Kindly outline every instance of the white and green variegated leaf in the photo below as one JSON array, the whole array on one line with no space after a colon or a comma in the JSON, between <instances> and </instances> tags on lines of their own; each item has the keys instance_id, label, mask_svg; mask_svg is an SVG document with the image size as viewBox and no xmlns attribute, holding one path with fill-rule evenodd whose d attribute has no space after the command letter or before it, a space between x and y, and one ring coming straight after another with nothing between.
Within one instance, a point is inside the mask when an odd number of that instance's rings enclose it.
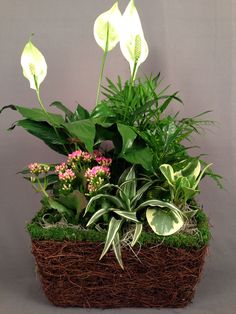
<instances>
[{"instance_id":1,"label":"white and green variegated leaf","mask_svg":"<svg viewBox=\"0 0 236 314\"><path fill-rule=\"evenodd\" d=\"M117 232L112 243L113 250L115 254L117 260L121 268L124 269L123 263L122 261L121 248L119 232Z\"/></svg>"},{"instance_id":2,"label":"white and green variegated leaf","mask_svg":"<svg viewBox=\"0 0 236 314\"><path fill-rule=\"evenodd\" d=\"M122 217L132 221L138 223L139 221L136 216L136 212L130 212L118 210L113 210L116 214Z\"/></svg>"},{"instance_id":3,"label":"white and green variegated leaf","mask_svg":"<svg viewBox=\"0 0 236 314\"><path fill-rule=\"evenodd\" d=\"M138 200L139 201L143 195L148 189L152 184L152 182L147 182L147 183L142 186L142 187L138 189L135 196L134 197L131 202L131 211L136 205Z\"/></svg>"},{"instance_id":4,"label":"white and green variegated leaf","mask_svg":"<svg viewBox=\"0 0 236 314\"><path fill-rule=\"evenodd\" d=\"M119 209L123 209L125 207L123 203L118 197L105 194L100 194L93 196L88 203L85 210L84 217L91 208L94 201L96 201L100 199L104 198L109 201L113 204Z\"/></svg>"},{"instance_id":5,"label":"white and green variegated leaf","mask_svg":"<svg viewBox=\"0 0 236 314\"><path fill-rule=\"evenodd\" d=\"M168 181L169 185L173 186L175 182L174 171L172 167L168 164L162 164L159 169L160 169L160 170L166 179Z\"/></svg>"},{"instance_id":6,"label":"white and green variegated leaf","mask_svg":"<svg viewBox=\"0 0 236 314\"><path fill-rule=\"evenodd\" d=\"M139 205L136 209L136 211L137 211L143 208L150 207L148 206L154 207L169 208L170 210L174 210L180 212L180 210L173 204L168 202L160 201L162 200L150 199L152 200L148 200Z\"/></svg>"},{"instance_id":7,"label":"white and green variegated leaf","mask_svg":"<svg viewBox=\"0 0 236 314\"><path fill-rule=\"evenodd\" d=\"M143 228L143 224L141 223L136 223L135 231L134 234L133 239L131 245L132 247L136 244L138 240L140 235L141 235Z\"/></svg>"},{"instance_id":8,"label":"white and green variegated leaf","mask_svg":"<svg viewBox=\"0 0 236 314\"><path fill-rule=\"evenodd\" d=\"M112 243L115 237L117 232L119 231L122 221L123 220L118 220L113 217L112 217L110 221L107 234L104 248L100 257L101 260L105 254L106 254Z\"/></svg>"},{"instance_id":9,"label":"white and green variegated leaf","mask_svg":"<svg viewBox=\"0 0 236 314\"><path fill-rule=\"evenodd\" d=\"M197 188L203 176L206 171L212 164L208 164L202 171L198 178L197 179L193 187L195 190Z\"/></svg>"},{"instance_id":10,"label":"white and green variegated leaf","mask_svg":"<svg viewBox=\"0 0 236 314\"><path fill-rule=\"evenodd\" d=\"M125 178L125 180L120 186L120 187L123 191L126 196L131 200L136 194L137 185L135 172L134 167L131 167Z\"/></svg>"},{"instance_id":11,"label":"white and green variegated leaf","mask_svg":"<svg viewBox=\"0 0 236 314\"><path fill-rule=\"evenodd\" d=\"M108 210L107 208L103 208L95 212L95 214L91 217L86 226L88 227L89 226L94 223L102 216L109 211Z\"/></svg>"},{"instance_id":12,"label":"white and green variegated leaf","mask_svg":"<svg viewBox=\"0 0 236 314\"><path fill-rule=\"evenodd\" d=\"M196 179L199 175L201 170L201 165L198 159L193 159L192 161L188 163L186 167L177 172L174 173L175 177L181 176L185 177L189 177L190 176Z\"/></svg>"},{"instance_id":13,"label":"white and green variegated leaf","mask_svg":"<svg viewBox=\"0 0 236 314\"><path fill-rule=\"evenodd\" d=\"M177 211L168 209L152 208L148 208L146 212L146 217L149 224L153 231L157 234L162 236L166 236L174 234L182 228L184 224L184 220L182 215Z\"/></svg>"}]
</instances>

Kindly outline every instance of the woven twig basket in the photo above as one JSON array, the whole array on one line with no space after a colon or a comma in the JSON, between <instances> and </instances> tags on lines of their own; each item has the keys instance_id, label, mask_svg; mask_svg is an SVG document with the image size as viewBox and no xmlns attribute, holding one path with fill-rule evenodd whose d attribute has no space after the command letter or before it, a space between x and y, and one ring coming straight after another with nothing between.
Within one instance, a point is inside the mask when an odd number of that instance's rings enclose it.
<instances>
[{"instance_id":1,"label":"woven twig basket","mask_svg":"<svg viewBox=\"0 0 236 314\"><path fill-rule=\"evenodd\" d=\"M53 241L40 241L32 240L32 251L35 257L37 269L40 276L43 289L48 299L56 306L68 307L70 306L100 308L141 307L185 307L192 299L203 268L204 260L207 250L207 246L199 250L193 249L172 248L162 245L144 247L134 252L127 248L122 250L123 259L125 270L122 270L118 264L112 252L108 253L100 262L99 259L103 246L101 243L93 242L63 241L65 242Z\"/></svg>"}]
</instances>

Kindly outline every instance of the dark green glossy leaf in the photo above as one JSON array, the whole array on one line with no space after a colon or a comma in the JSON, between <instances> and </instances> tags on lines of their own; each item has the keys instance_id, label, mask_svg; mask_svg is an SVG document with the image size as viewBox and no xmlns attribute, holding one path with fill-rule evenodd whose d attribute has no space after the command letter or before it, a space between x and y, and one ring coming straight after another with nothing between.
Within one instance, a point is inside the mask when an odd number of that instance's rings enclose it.
<instances>
[{"instance_id":1,"label":"dark green glossy leaf","mask_svg":"<svg viewBox=\"0 0 236 314\"><path fill-rule=\"evenodd\" d=\"M127 150L129 150L132 146L137 136L136 132L130 127L126 125L118 123L117 126L118 130L122 137L123 144L122 146L122 150L121 154L125 154Z\"/></svg>"},{"instance_id":2,"label":"dark green glossy leaf","mask_svg":"<svg viewBox=\"0 0 236 314\"><path fill-rule=\"evenodd\" d=\"M73 116L73 112L70 110L63 104L59 101L55 101L49 106L53 106L59 109L64 112L69 119L71 119Z\"/></svg>"},{"instance_id":3,"label":"dark green glossy leaf","mask_svg":"<svg viewBox=\"0 0 236 314\"><path fill-rule=\"evenodd\" d=\"M67 141L67 137L66 135L62 130L58 130L58 134L56 134L54 128L48 124L44 122L39 122L27 119L23 120L21 120L16 123L16 125L23 127L26 131L44 141L49 147L57 152L62 154L67 155L63 146L64 143L65 145Z\"/></svg>"},{"instance_id":4,"label":"dark green glossy leaf","mask_svg":"<svg viewBox=\"0 0 236 314\"><path fill-rule=\"evenodd\" d=\"M47 122L51 125L55 126L59 126L64 123L64 120L62 116L60 115L47 112L43 111L42 109L36 108L29 108L16 105L8 105L10 106L6 106L1 109L1 112L5 109L9 108L15 110L16 110L25 118L35 121L43 121Z\"/></svg>"},{"instance_id":5,"label":"dark green glossy leaf","mask_svg":"<svg viewBox=\"0 0 236 314\"><path fill-rule=\"evenodd\" d=\"M64 126L67 130L72 136L77 138L82 142L83 142L89 152L92 152L93 150L94 141L95 137L95 126L93 122L91 120L87 119L88 120L83 120L67 123L64 124Z\"/></svg>"}]
</instances>

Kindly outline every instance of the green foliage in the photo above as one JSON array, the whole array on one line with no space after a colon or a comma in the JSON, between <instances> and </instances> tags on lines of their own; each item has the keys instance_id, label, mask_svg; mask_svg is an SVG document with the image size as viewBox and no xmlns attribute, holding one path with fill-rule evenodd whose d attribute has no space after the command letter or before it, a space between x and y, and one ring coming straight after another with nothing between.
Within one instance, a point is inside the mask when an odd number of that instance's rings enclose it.
<instances>
[{"instance_id":1,"label":"green foliage","mask_svg":"<svg viewBox=\"0 0 236 314\"><path fill-rule=\"evenodd\" d=\"M147 246L158 244L162 244L170 247L185 248L194 248L199 249L208 244L210 238L210 234L207 216L203 211L199 210L196 215L195 218L197 222L197 232L190 234L182 232L171 235L166 237L164 236L159 236L152 232L148 232L143 230L140 236L138 241L140 245ZM77 226L57 226L49 228L44 228L40 225L41 219L43 215L42 209L32 221L27 225L27 229L30 235L33 240L37 240L74 241L81 241L104 242L106 238L106 231L99 231L92 229L87 229L77 228Z\"/></svg>"}]
</instances>

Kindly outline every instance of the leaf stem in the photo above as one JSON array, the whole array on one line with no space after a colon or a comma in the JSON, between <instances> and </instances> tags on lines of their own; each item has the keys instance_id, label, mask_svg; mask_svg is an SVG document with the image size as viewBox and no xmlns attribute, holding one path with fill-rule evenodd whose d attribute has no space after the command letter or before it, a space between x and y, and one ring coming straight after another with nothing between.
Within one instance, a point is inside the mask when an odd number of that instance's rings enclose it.
<instances>
[{"instance_id":1,"label":"leaf stem","mask_svg":"<svg viewBox=\"0 0 236 314\"><path fill-rule=\"evenodd\" d=\"M49 197L49 196L46 191L44 187L42 185L38 176L36 177L37 181L37 182L41 190L40 191L45 195L43 196Z\"/></svg>"},{"instance_id":2,"label":"leaf stem","mask_svg":"<svg viewBox=\"0 0 236 314\"><path fill-rule=\"evenodd\" d=\"M96 99L96 105L94 106L97 106L99 101L100 95L101 85L103 77L104 70L106 58L108 53L109 36L109 22L107 22L107 32L105 48L102 59L100 71L98 85Z\"/></svg>"}]
</instances>

